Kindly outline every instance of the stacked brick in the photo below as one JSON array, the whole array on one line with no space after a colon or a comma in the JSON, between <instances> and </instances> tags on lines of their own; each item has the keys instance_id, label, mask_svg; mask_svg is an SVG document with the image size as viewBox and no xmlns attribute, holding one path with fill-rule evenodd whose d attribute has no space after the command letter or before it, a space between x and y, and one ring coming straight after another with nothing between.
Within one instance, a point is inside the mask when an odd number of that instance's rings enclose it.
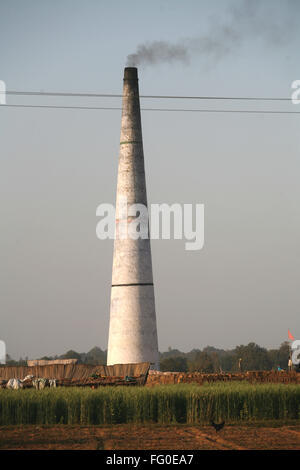
<instances>
[{"instance_id":1,"label":"stacked brick","mask_svg":"<svg viewBox=\"0 0 300 470\"><path fill-rule=\"evenodd\" d=\"M247 381L251 383L289 383L300 384L300 374L293 371L289 372L285 371L250 371L242 373L230 373L208 374L197 372L186 373L180 372L164 372L150 371L146 384L148 386L168 384L189 383L195 383L201 385L206 382L235 381Z\"/></svg>"}]
</instances>

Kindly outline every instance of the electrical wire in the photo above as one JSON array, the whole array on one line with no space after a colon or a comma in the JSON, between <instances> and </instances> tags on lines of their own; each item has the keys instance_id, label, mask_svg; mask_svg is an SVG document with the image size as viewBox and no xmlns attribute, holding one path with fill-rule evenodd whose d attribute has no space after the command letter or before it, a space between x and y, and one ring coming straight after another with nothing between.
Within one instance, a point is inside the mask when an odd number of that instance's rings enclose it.
<instances>
[{"instance_id":1,"label":"electrical wire","mask_svg":"<svg viewBox=\"0 0 300 470\"><path fill-rule=\"evenodd\" d=\"M291 98L269 97L236 97L228 96L230 97L222 96L191 96L169 95L140 95L140 98L151 99L178 99L201 100L236 100L259 101L291 101ZM54 92L32 91L24 91L10 90L5 92L8 95L40 96L47 96L54 97L52 96L63 97L95 97L120 98L123 96L120 94L90 93Z\"/></svg>"},{"instance_id":2,"label":"electrical wire","mask_svg":"<svg viewBox=\"0 0 300 470\"><path fill-rule=\"evenodd\" d=\"M142 111L172 112L187 112L210 113L235 113L258 114L300 114L300 111L291 111L269 110L248 110L242 109L238 110L228 109L197 109L175 108L141 108ZM122 107L108 107L86 106L75 106L53 105L41 105L19 104L4 104L0 105L0 109L5 107L18 108L34 108L57 109L64 109L95 110L122 110Z\"/></svg>"}]
</instances>

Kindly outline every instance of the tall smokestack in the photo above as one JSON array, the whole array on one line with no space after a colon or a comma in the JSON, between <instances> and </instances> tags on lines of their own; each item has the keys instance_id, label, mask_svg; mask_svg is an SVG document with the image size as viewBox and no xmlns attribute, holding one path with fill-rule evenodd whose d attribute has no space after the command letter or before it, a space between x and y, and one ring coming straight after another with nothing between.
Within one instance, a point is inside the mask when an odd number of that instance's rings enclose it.
<instances>
[{"instance_id":1,"label":"tall smokestack","mask_svg":"<svg viewBox=\"0 0 300 470\"><path fill-rule=\"evenodd\" d=\"M116 237L114 244L109 335L107 365L126 363L151 362L152 368L159 369L159 363L155 305L150 242L149 237L144 239L140 238L135 240L127 236L126 238ZM126 197L128 207L134 204L142 204L147 206L147 201L140 108L137 67L126 67L124 71L124 80L120 148L118 172L116 211L116 234L122 220L122 214L119 210L119 203ZM130 216L127 221L130 225Z\"/></svg>"}]
</instances>

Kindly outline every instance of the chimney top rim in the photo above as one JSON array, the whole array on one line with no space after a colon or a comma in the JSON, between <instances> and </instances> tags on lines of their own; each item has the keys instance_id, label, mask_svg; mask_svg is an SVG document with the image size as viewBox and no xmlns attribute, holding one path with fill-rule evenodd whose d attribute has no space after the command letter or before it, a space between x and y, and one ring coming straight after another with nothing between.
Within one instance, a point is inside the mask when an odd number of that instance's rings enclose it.
<instances>
[{"instance_id":1,"label":"chimney top rim","mask_svg":"<svg viewBox=\"0 0 300 470\"><path fill-rule=\"evenodd\" d=\"M124 70L124 80L127 79L133 79L137 80L138 78L138 71L137 67L125 67Z\"/></svg>"}]
</instances>

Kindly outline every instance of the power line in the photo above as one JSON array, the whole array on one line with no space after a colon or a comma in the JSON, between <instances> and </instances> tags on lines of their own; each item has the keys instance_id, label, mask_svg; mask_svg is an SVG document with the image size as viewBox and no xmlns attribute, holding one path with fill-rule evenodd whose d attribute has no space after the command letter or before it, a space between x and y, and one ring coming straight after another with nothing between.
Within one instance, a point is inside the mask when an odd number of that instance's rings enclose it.
<instances>
[{"instance_id":1,"label":"power line","mask_svg":"<svg viewBox=\"0 0 300 470\"><path fill-rule=\"evenodd\" d=\"M235 113L258 114L300 114L300 111L288 111L266 110L247 110L243 109L239 110L225 109L197 109L175 108L141 108L142 111L174 112L188 112L211 113ZM37 105L15 104L7 104L3 105L0 105L0 109L5 107L20 108L35 108L58 109L68 109L91 110L122 110L122 107L113 107L73 106L47 105Z\"/></svg>"},{"instance_id":2,"label":"power line","mask_svg":"<svg viewBox=\"0 0 300 470\"><path fill-rule=\"evenodd\" d=\"M151 99L179 99L202 100L236 100L259 101L291 101L291 98L269 97L236 97L228 96L230 97L222 96L191 96L169 95L140 95L140 98ZM10 90L5 92L8 95L40 96L61 97L89 97L120 98L123 96L120 94L91 93L83 93L61 92L53 92L31 91L24 91Z\"/></svg>"},{"instance_id":3,"label":"power line","mask_svg":"<svg viewBox=\"0 0 300 470\"><path fill-rule=\"evenodd\" d=\"M16 95L35 96L66 97L102 97L119 98L123 96L120 94L112 94L90 93L83 93L61 92L49 92L27 91L18 91L10 90L12 91L7 91L6 90L6 94L11 95Z\"/></svg>"}]
</instances>

